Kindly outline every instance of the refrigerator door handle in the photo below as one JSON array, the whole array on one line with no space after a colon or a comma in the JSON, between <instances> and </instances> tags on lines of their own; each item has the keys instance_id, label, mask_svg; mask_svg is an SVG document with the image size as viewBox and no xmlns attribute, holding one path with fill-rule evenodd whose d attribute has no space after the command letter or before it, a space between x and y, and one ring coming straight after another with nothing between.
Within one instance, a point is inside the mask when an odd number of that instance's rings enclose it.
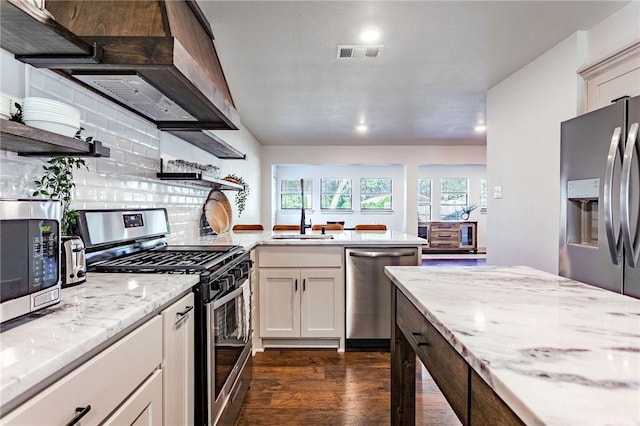
<instances>
[{"instance_id":1,"label":"refrigerator door handle","mask_svg":"<svg viewBox=\"0 0 640 426\"><path fill-rule=\"evenodd\" d=\"M630 267L637 267L640 251L640 226L636 227L635 235L632 235L631 222L630 218L631 210L631 169L634 162L633 155L635 153L640 156L637 140L639 124L634 122L630 127L623 159L621 189L621 224L625 250L627 253L627 261Z\"/></svg>"},{"instance_id":2,"label":"refrigerator door handle","mask_svg":"<svg viewBox=\"0 0 640 426\"><path fill-rule=\"evenodd\" d=\"M604 217L605 227L609 251L612 260L615 265L620 264L623 247L622 237L622 233L619 227L617 237L615 228L614 230L612 203L613 180L614 170L618 153L622 156L622 147L620 143L621 127L616 127L613 133L607 159L605 174L603 193L604 205Z\"/></svg>"}]
</instances>

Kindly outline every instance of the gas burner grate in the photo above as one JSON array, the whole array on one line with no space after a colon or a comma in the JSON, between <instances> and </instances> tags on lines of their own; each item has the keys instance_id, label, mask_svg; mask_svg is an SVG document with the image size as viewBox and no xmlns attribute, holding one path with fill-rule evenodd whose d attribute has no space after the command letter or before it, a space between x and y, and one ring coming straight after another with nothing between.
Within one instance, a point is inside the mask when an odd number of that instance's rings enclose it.
<instances>
[{"instance_id":1,"label":"gas burner grate","mask_svg":"<svg viewBox=\"0 0 640 426\"><path fill-rule=\"evenodd\" d=\"M167 271L184 272L186 273L207 270L214 270L222 265L237 249L236 247L224 248L218 248L210 250L193 250L183 247L181 248L145 251L131 254L103 262L95 266L95 270L107 272L162 272Z\"/></svg>"}]
</instances>

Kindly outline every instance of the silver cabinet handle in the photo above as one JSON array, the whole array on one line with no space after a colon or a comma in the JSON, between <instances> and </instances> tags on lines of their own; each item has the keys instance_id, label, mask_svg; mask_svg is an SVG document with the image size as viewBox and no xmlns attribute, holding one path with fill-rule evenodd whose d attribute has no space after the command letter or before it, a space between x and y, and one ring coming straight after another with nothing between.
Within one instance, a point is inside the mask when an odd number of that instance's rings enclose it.
<instances>
[{"instance_id":1,"label":"silver cabinet handle","mask_svg":"<svg viewBox=\"0 0 640 426\"><path fill-rule=\"evenodd\" d=\"M635 152L640 158L639 148L637 144L637 139L639 127L639 123L634 123L630 128L626 144L623 160L622 172L620 209L621 211L621 223L624 246L627 253L627 261L631 267L636 267L638 263L638 258L640 254L640 226L636 226L636 233L632 236L631 222L630 218L631 210L631 170L633 163L633 156Z\"/></svg>"},{"instance_id":2,"label":"silver cabinet handle","mask_svg":"<svg viewBox=\"0 0 640 426\"><path fill-rule=\"evenodd\" d=\"M620 264L622 251L622 232L618 229L617 237L614 227L613 220L612 200L613 187L613 178L616 158L619 152L622 158L623 148L620 143L621 127L616 127L613 133L607 159L603 192L604 206L604 219L609 251L614 264Z\"/></svg>"},{"instance_id":3,"label":"silver cabinet handle","mask_svg":"<svg viewBox=\"0 0 640 426\"><path fill-rule=\"evenodd\" d=\"M412 256L416 255L416 251L395 251L375 252L353 251L349 253L350 256L355 257L377 258L382 257L399 257Z\"/></svg>"}]
</instances>

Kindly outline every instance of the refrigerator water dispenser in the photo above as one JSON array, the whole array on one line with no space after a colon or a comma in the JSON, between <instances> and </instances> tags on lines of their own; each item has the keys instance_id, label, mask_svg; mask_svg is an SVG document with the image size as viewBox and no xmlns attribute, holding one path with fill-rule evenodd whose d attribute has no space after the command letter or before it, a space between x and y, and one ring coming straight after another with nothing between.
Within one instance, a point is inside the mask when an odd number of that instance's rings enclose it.
<instances>
[{"instance_id":1,"label":"refrigerator water dispenser","mask_svg":"<svg viewBox=\"0 0 640 426\"><path fill-rule=\"evenodd\" d=\"M568 201L567 210L567 242L571 244L576 244L592 246L598 246L598 240L599 218L598 212L599 194L599 178L590 179L572 180L567 182L567 197Z\"/></svg>"}]
</instances>

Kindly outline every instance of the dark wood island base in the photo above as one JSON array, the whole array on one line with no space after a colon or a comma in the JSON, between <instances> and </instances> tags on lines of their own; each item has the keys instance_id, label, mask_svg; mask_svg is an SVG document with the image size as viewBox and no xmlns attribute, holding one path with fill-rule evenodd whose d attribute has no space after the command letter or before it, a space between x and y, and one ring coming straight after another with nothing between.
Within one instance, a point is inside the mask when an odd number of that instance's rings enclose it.
<instances>
[{"instance_id":1,"label":"dark wood island base","mask_svg":"<svg viewBox=\"0 0 640 426\"><path fill-rule=\"evenodd\" d=\"M520 425L524 424L518 417L471 367L433 326L425 316L394 286L392 291L391 358L391 425L415 425L415 365L417 356L425 366L463 425Z\"/></svg>"}]
</instances>

